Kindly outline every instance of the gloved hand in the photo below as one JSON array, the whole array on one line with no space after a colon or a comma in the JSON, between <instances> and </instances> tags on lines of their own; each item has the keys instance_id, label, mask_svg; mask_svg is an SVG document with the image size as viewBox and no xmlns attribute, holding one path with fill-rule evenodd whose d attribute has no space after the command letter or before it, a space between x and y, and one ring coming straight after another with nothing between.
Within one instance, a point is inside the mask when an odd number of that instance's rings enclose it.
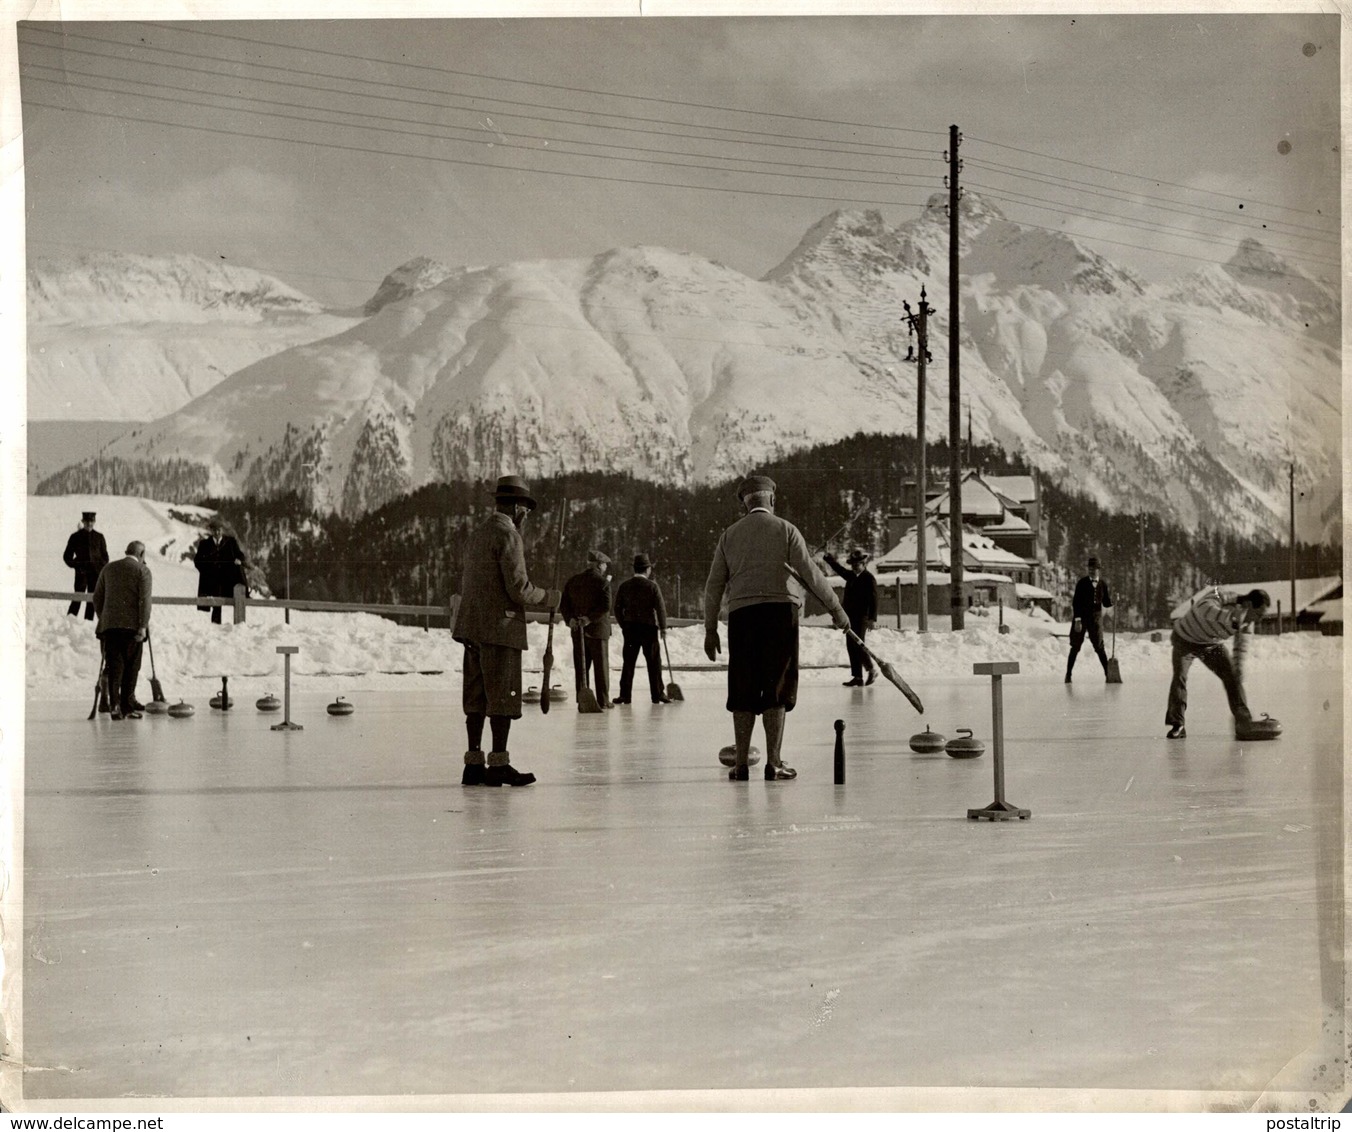
<instances>
[{"instance_id":1,"label":"gloved hand","mask_svg":"<svg viewBox=\"0 0 1352 1132\"><path fill-rule=\"evenodd\" d=\"M706 655L711 662L716 661L721 649L720 637L717 629L711 629L706 631L704 646L704 650Z\"/></svg>"},{"instance_id":2,"label":"gloved hand","mask_svg":"<svg viewBox=\"0 0 1352 1132\"><path fill-rule=\"evenodd\" d=\"M552 611L557 611L561 600L561 590L555 589L547 589L545 599L543 604Z\"/></svg>"}]
</instances>

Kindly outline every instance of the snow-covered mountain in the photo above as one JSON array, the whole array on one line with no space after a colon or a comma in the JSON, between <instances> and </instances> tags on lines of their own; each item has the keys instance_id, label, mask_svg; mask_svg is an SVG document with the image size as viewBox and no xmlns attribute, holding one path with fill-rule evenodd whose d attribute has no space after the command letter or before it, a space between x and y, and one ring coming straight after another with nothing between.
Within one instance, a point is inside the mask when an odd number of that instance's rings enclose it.
<instances>
[{"instance_id":1,"label":"snow-covered mountain","mask_svg":"<svg viewBox=\"0 0 1352 1132\"><path fill-rule=\"evenodd\" d=\"M210 389L231 372L297 344L331 336L359 321L360 314L330 314L311 298L260 272L187 255L160 257L104 253L72 258L34 261L27 272L28 412L29 420L148 420L163 416Z\"/></svg>"},{"instance_id":2,"label":"snow-covered mountain","mask_svg":"<svg viewBox=\"0 0 1352 1132\"><path fill-rule=\"evenodd\" d=\"M295 489L344 512L360 512L414 486L440 478L608 469L682 484L720 479L797 449L863 432L915 432L915 380L901 302L916 306L923 285L930 303L929 436L947 434L947 196L936 196L916 220L889 227L876 212L835 212L814 226L786 260L758 281L698 256L650 246L613 250L589 260L524 262L459 271L419 260L393 272L367 306L372 316L336 335L264 357L165 418L126 434L103 455L143 478L171 464L187 491L265 492ZM1165 286L1150 286L1070 238L1013 224L992 203L973 195L963 201L960 371L974 438L995 441L1113 508L1161 511L1191 527L1210 521L1239 532L1284 531L1287 452L1296 452L1303 486L1338 477L1341 429L1337 293L1247 240L1231 260Z\"/></svg>"}]
</instances>

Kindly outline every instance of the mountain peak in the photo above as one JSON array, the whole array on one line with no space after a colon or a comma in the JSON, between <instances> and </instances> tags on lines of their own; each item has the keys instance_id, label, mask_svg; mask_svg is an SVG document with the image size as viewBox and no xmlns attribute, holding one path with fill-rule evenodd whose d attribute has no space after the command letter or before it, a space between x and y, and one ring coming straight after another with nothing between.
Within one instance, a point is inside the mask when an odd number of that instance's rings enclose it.
<instances>
[{"instance_id":1,"label":"mountain peak","mask_svg":"<svg viewBox=\"0 0 1352 1132\"><path fill-rule=\"evenodd\" d=\"M363 307L363 313L368 316L374 315L388 305L435 286L464 270L450 267L440 262L420 255L406 262L387 274L377 290Z\"/></svg>"}]
</instances>

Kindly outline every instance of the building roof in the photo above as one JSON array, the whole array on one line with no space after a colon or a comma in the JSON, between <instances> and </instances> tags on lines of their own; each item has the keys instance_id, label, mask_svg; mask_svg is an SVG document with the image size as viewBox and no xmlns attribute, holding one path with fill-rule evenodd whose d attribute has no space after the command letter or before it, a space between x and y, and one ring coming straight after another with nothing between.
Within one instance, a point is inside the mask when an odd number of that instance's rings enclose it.
<instances>
[{"instance_id":1,"label":"building roof","mask_svg":"<svg viewBox=\"0 0 1352 1132\"><path fill-rule=\"evenodd\" d=\"M965 473L960 486L960 506L963 519L986 520L998 520L1006 513L1006 506L978 474L969 471ZM926 507L931 514L947 516L949 512L949 491L945 490L927 502Z\"/></svg>"},{"instance_id":2,"label":"building roof","mask_svg":"<svg viewBox=\"0 0 1352 1132\"><path fill-rule=\"evenodd\" d=\"M1032 600L1055 600L1055 595L1043 589L1026 583L1016 582L1015 587L1016 595L1020 598Z\"/></svg>"},{"instance_id":3,"label":"building roof","mask_svg":"<svg viewBox=\"0 0 1352 1132\"><path fill-rule=\"evenodd\" d=\"M1027 560L1000 547L991 539L965 525L962 532L964 574L967 569L1026 570L1031 567ZM945 518L930 517L925 524L925 551L927 567L931 562L946 569L951 559L951 547L949 525ZM913 569L916 561L917 541L916 528L913 524L901 537L898 543L876 560L877 570Z\"/></svg>"},{"instance_id":4,"label":"building roof","mask_svg":"<svg viewBox=\"0 0 1352 1132\"><path fill-rule=\"evenodd\" d=\"M1008 498L1021 504L1026 504L1036 501L1037 493L1032 475L983 475L983 479L990 487Z\"/></svg>"},{"instance_id":5,"label":"building roof","mask_svg":"<svg viewBox=\"0 0 1352 1132\"><path fill-rule=\"evenodd\" d=\"M1291 582L1289 578L1271 581L1223 583L1216 587L1206 586L1181 603L1171 612L1171 618L1176 619L1186 613L1193 601L1214 588L1218 588L1227 597L1237 596L1258 588L1267 592L1272 603L1267 616L1276 617L1276 604L1281 601L1284 616L1289 616L1293 612L1289 609ZM1296 613L1306 612L1312 604L1341 595L1342 578L1335 577L1296 579Z\"/></svg>"}]
</instances>

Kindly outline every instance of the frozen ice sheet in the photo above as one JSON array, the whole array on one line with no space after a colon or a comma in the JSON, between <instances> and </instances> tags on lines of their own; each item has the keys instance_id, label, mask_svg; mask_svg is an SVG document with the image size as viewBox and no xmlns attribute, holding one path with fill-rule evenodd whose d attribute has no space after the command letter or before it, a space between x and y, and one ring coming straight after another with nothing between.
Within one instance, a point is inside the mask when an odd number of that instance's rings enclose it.
<instances>
[{"instance_id":1,"label":"frozen ice sheet","mask_svg":"<svg viewBox=\"0 0 1352 1132\"><path fill-rule=\"evenodd\" d=\"M85 723L86 703L30 703L27 721L24 889L23 1087L26 1098L277 1096L845 1087L1183 1090L1197 1107L1250 1104L1267 1089L1342 1090L1342 713L1338 672L1254 674L1250 702L1281 717L1287 730L1275 744L1234 743L1218 681L1196 670L1186 742L1163 739L1164 676L1105 687L1082 661L1078 684L1005 677L1006 798L1033 811L1030 821L969 822L965 811L993 800L990 685L983 677L932 682L908 672L927 702L923 719L890 687L807 686L788 721L785 757L801 773L797 782L730 784L715 755L732 735L720 688L688 687L686 702L579 716L571 703L529 709L512 733L513 762L540 777L530 789L462 789L460 691L354 694L354 716L327 717L329 695L299 694L291 709L303 732L276 734L243 685L228 715L198 703L195 718ZM988 750L974 761L911 753L906 740L927 723L950 737L970 726ZM832 784L834 719L846 721L847 783Z\"/></svg>"}]
</instances>

